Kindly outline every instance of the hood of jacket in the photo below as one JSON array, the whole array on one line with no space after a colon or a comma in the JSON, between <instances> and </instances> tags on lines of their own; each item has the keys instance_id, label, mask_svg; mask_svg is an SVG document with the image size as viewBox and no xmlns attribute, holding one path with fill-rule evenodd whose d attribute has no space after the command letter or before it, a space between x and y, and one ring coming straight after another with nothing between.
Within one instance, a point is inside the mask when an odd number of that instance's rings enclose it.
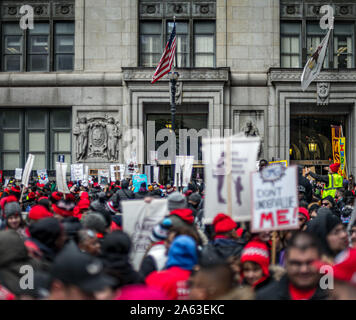
<instances>
[{"instance_id":1,"label":"hood of jacket","mask_svg":"<svg viewBox=\"0 0 356 320\"><path fill-rule=\"evenodd\" d=\"M168 258L166 267L169 268L175 266L179 267L186 270L192 270L197 263L198 259L197 254L197 250L195 241L190 237L186 235L181 235L177 237L172 243L170 248L168 252Z\"/></svg>"}]
</instances>

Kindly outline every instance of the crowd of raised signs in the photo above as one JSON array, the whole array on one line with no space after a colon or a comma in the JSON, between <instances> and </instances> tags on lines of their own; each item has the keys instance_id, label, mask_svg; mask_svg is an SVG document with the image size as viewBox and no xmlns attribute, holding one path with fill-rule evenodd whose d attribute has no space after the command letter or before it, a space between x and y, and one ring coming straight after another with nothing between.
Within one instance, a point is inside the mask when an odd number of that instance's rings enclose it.
<instances>
[{"instance_id":1,"label":"crowd of raised signs","mask_svg":"<svg viewBox=\"0 0 356 320\"><path fill-rule=\"evenodd\" d=\"M336 190L335 197L330 196L323 198L319 183L312 183L299 171L298 181L299 199L299 230L275 231L273 235L275 247L275 263L272 265L272 232L250 233L249 222L239 223L223 212L216 215L211 224L205 224L204 214L210 209L204 206L204 183L191 182L188 186L178 192L172 185L142 184L139 192L133 193L130 178L103 186L95 182L87 187L72 182L68 182L69 194L63 194L57 191L55 181L44 185L32 180L27 188L22 189L13 179L7 186L1 186L0 255L0 300L28 299L43 300L91 299L106 300L242 300L265 299L288 300L356 299L356 248L356 224L352 218L355 193L353 180L344 180L344 186ZM149 245L138 269L134 268L131 262L132 238L123 230L122 217L122 201L140 199L148 204L156 198L167 198L167 213L160 223L153 227Z\"/></svg>"}]
</instances>

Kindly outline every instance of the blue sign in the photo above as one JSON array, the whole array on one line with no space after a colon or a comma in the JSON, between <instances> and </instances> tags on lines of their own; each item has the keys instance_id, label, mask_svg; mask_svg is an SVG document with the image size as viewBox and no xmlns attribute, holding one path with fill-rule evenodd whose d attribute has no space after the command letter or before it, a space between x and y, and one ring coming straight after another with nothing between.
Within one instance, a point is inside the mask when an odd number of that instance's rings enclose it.
<instances>
[{"instance_id":1,"label":"blue sign","mask_svg":"<svg viewBox=\"0 0 356 320\"><path fill-rule=\"evenodd\" d=\"M58 155L58 162L60 162L64 163L65 161L65 155Z\"/></svg>"},{"instance_id":2,"label":"blue sign","mask_svg":"<svg viewBox=\"0 0 356 320\"><path fill-rule=\"evenodd\" d=\"M147 187L147 175L143 174L138 174L140 175L133 175L132 180L134 188L134 192L138 192L141 186L141 184L145 182L146 184L146 189Z\"/></svg>"}]
</instances>

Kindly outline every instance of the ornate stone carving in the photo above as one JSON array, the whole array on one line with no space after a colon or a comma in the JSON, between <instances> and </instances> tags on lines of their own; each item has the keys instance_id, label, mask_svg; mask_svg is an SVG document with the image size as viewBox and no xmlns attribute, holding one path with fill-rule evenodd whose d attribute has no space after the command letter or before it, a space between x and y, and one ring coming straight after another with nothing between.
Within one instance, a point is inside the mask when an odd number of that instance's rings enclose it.
<instances>
[{"instance_id":1,"label":"ornate stone carving","mask_svg":"<svg viewBox=\"0 0 356 320\"><path fill-rule=\"evenodd\" d=\"M179 80L190 81L198 81L202 80L209 81L229 81L229 72L227 68L217 68L201 69L180 69L179 71L180 77L179 75ZM124 81L151 81L152 77L152 70L144 70L141 68L127 68L123 67L123 77ZM167 77L163 77L160 81L169 80L167 75Z\"/></svg>"},{"instance_id":2,"label":"ornate stone carving","mask_svg":"<svg viewBox=\"0 0 356 320\"><path fill-rule=\"evenodd\" d=\"M98 158L110 161L118 161L118 141L121 137L119 122L117 121L111 116L106 115L105 117L101 116L95 116L88 119L85 116L78 119L77 126L73 128L73 133L76 137L76 157L77 161L82 161L89 158Z\"/></svg>"},{"instance_id":3,"label":"ornate stone carving","mask_svg":"<svg viewBox=\"0 0 356 320\"><path fill-rule=\"evenodd\" d=\"M141 3L140 6L140 15L143 17L150 17L152 16L157 17L161 17L162 15L162 9L163 3L153 2L151 3Z\"/></svg>"},{"instance_id":4,"label":"ornate stone carving","mask_svg":"<svg viewBox=\"0 0 356 320\"><path fill-rule=\"evenodd\" d=\"M216 3L214 2L206 2L202 3L198 2L197 3L193 3L193 16L204 16L211 17L215 16L216 12Z\"/></svg>"},{"instance_id":5,"label":"ornate stone carving","mask_svg":"<svg viewBox=\"0 0 356 320\"><path fill-rule=\"evenodd\" d=\"M344 72L340 71L330 72L322 71L317 78L318 81L323 82L323 81L328 82L352 82L356 81L356 72ZM269 76L271 82L300 82L302 71L286 70L271 70Z\"/></svg>"},{"instance_id":6,"label":"ornate stone carving","mask_svg":"<svg viewBox=\"0 0 356 320\"><path fill-rule=\"evenodd\" d=\"M330 86L330 82L318 82L317 85L317 105L324 105L322 106L328 105L329 101Z\"/></svg>"},{"instance_id":7,"label":"ornate stone carving","mask_svg":"<svg viewBox=\"0 0 356 320\"><path fill-rule=\"evenodd\" d=\"M74 17L75 11L74 4L72 3L56 3L55 5L54 3L54 7L53 11L55 16Z\"/></svg>"},{"instance_id":8,"label":"ornate stone carving","mask_svg":"<svg viewBox=\"0 0 356 320\"><path fill-rule=\"evenodd\" d=\"M181 81L177 81L176 86L176 105L180 105L182 104L182 100L183 82ZM172 96L171 91L171 83L169 83L169 94L170 98Z\"/></svg>"},{"instance_id":9,"label":"ornate stone carving","mask_svg":"<svg viewBox=\"0 0 356 320\"><path fill-rule=\"evenodd\" d=\"M7 8L7 13L12 16L17 14L17 7L15 6L10 6L8 7Z\"/></svg>"},{"instance_id":10,"label":"ornate stone carving","mask_svg":"<svg viewBox=\"0 0 356 320\"><path fill-rule=\"evenodd\" d=\"M260 135L259 131L257 127L253 122L252 120L248 120L245 124L245 126L239 131L241 132L247 137L260 137ZM262 155L263 151L262 143L262 139L261 139L258 153L258 157L260 157Z\"/></svg>"},{"instance_id":11,"label":"ornate stone carving","mask_svg":"<svg viewBox=\"0 0 356 320\"><path fill-rule=\"evenodd\" d=\"M292 15L296 13L296 7L293 5L288 5L286 8L286 12L288 15Z\"/></svg>"},{"instance_id":12,"label":"ornate stone carving","mask_svg":"<svg viewBox=\"0 0 356 320\"><path fill-rule=\"evenodd\" d=\"M296 3L281 3L280 8L280 16L283 17L291 18L292 17L301 17L302 11L302 7L301 3L300 3L294 2Z\"/></svg>"},{"instance_id":13,"label":"ornate stone carving","mask_svg":"<svg viewBox=\"0 0 356 320\"><path fill-rule=\"evenodd\" d=\"M166 15L169 16L175 15L178 16L185 16L189 15L190 11L189 10L189 3L181 2L183 3L167 3L166 6Z\"/></svg>"}]
</instances>

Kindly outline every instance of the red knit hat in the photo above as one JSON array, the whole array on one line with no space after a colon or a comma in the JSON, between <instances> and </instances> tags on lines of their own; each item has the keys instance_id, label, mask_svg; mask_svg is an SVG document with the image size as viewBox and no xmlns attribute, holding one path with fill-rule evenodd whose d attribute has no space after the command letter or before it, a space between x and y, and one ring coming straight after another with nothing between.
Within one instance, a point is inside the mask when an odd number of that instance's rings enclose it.
<instances>
[{"instance_id":1,"label":"red knit hat","mask_svg":"<svg viewBox=\"0 0 356 320\"><path fill-rule=\"evenodd\" d=\"M48 199L48 197L47 196L43 196L38 199L38 201L40 201L44 199Z\"/></svg>"},{"instance_id":2,"label":"red knit hat","mask_svg":"<svg viewBox=\"0 0 356 320\"><path fill-rule=\"evenodd\" d=\"M333 173L337 173L340 167L340 163L335 163L333 164L332 165L331 163L330 168Z\"/></svg>"},{"instance_id":3,"label":"red knit hat","mask_svg":"<svg viewBox=\"0 0 356 320\"><path fill-rule=\"evenodd\" d=\"M351 248L349 249L344 251L338 255L335 259L335 264L333 267L333 275L335 279L347 282L352 285L356 286L356 249Z\"/></svg>"},{"instance_id":4,"label":"red knit hat","mask_svg":"<svg viewBox=\"0 0 356 320\"><path fill-rule=\"evenodd\" d=\"M52 198L56 200L57 201L61 200L61 199L63 195L61 192L53 192L52 194Z\"/></svg>"},{"instance_id":5,"label":"red knit hat","mask_svg":"<svg viewBox=\"0 0 356 320\"><path fill-rule=\"evenodd\" d=\"M18 202L18 200L15 196L11 195L6 197L2 199L1 200L1 208L4 213L4 208L7 203L14 202Z\"/></svg>"},{"instance_id":6,"label":"red knit hat","mask_svg":"<svg viewBox=\"0 0 356 320\"><path fill-rule=\"evenodd\" d=\"M193 224L194 220L193 211L190 209L185 208L181 208L179 209L171 210L170 215L175 215L177 216L189 224Z\"/></svg>"},{"instance_id":7,"label":"red knit hat","mask_svg":"<svg viewBox=\"0 0 356 320\"><path fill-rule=\"evenodd\" d=\"M242 252L240 260L241 264L248 261L254 262L261 266L264 275L268 277L269 275L269 266L270 260L268 247L267 246L264 242L256 240L252 240L245 246Z\"/></svg>"},{"instance_id":8,"label":"red knit hat","mask_svg":"<svg viewBox=\"0 0 356 320\"><path fill-rule=\"evenodd\" d=\"M31 199L35 199L36 196L34 192L30 192L28 195L28 198Z\"/></svg>"},{"instance_id":9,"label":"red knit hat","mask_svg":"<svg viewBox=\"0 0 356 320\"><path fill-rule=\"evenodd\" d=\"M80 196L80 199L89 199L89 195L88 192L83 191Z\"/></svg>"},{"instance_id":10,"label":"red knit hat","mask_svg":"<svg viewBox=\"0 0 356 320\"><path fill-rule=\"evenodd\" d=\"M298 213L299 213L305 216L306 217L306 221L309 221L310 220L310 216L308 211L307 209L303 207L299 207L298 209Z\"/></svg>"},{"instance_id":11,"label":"red knit hat","mask_svg":"<svg viewBox=\"0 0 356 320\"><path fill-rule=\"evenodd\" d=\"M36 185L38 186L36 187L42 188L46 185L44 184L40 184L39 181Z\"/></svg>"},{"instance_id":12,"label":"red knit hat","mask_svg":"<svg viewBox=\"0 0 356 320\"><path fill-rule=\"evenodd\" d=\"M29 214L28 218L32 220L39 220L44 218L53 217L53 214L47 210L44 206L40 205L36 205L32 207L29 213Z\"/></svg>"},{"instance_id":13,"label":"red knit hat","mask_svg":"<svg viewBox=\"0 0 356 320\"><path fill-rule=\"evenodd\" d=\"M74 205L73 203L73 207L69 206L65 203L64 202L62 203L52 204L52 208L54 213L59 215L63 217L68 217L73 216L73 213ZM61 200L60 202L62 202Z\"/></svg>"},{"instance_id":14,"label":"red knit hat","mask_svg":"<svg viewBox=\"0 0 356 320\"><path fill-rule=\"evenodd\" d=\"M227 215L222 213L218 213L220 214L217 214L213 221L214 228L215 234L225 233L228 232L237 228L237 224Z\"/></svg>"}]
</instances>

